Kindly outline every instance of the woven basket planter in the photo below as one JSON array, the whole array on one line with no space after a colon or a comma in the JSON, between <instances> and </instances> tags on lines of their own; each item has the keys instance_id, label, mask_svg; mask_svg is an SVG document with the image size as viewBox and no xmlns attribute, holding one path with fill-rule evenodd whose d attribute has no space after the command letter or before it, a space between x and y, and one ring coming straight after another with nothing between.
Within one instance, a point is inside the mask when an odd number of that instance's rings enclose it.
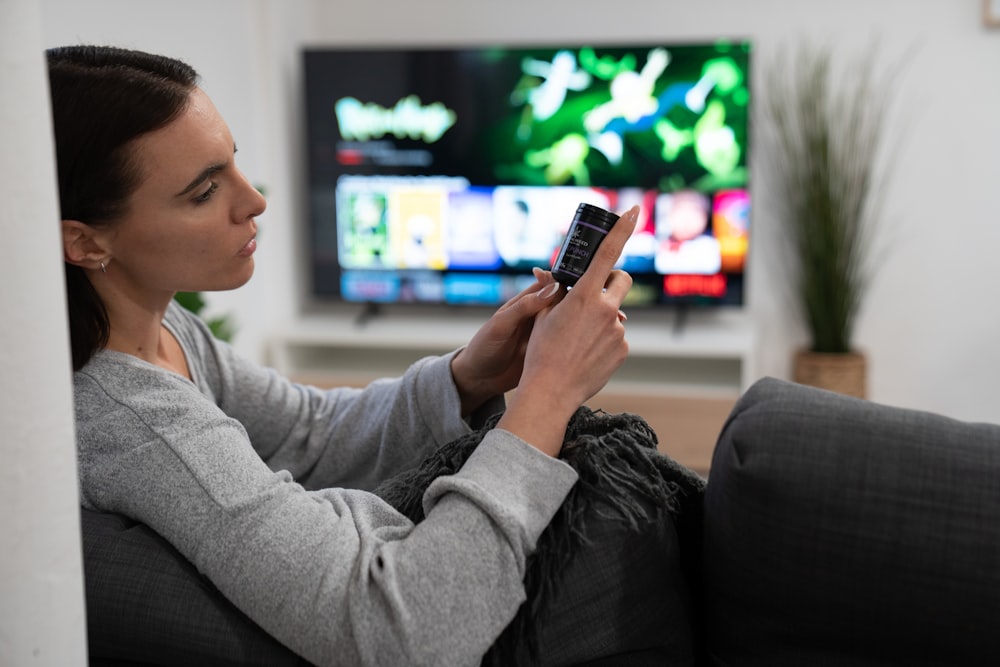
<instances>
[{"instance_id":1,"label":"woven basket planter","mask_svg":"<svg viewBox=\"0 0 1000 667\"><path fill-rule=\"evenodd\" d=\"M793 378L795 382L861 398L867 398L867 361L865 355L859 352L841 353L819 353L801 349L795 355L793 362Z\"/></svg>"}]
</instances>

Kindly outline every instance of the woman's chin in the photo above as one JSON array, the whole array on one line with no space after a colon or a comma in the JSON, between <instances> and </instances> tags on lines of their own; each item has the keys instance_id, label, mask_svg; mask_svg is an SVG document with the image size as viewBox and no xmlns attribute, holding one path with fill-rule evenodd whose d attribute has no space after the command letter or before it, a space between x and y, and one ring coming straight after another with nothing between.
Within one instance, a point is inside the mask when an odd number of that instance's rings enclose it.
<instances>
[{"instance_id":1,"label":"woman's chin","mask_svg":"<svg viewBox=\"0 0 1000 667\"><path fill-rule=\"evenodd\" d=\"M255 268L254 258L250 257L245 260L245 264L242 271L237 279L237 282L227 289L235 289L248 283L253 276Z\"/></svg>"},{"instance_id":2,"label":"woman's chin","mask_svg":"<svg viewBox=\"0 0 1000 667\"><path fill-rule=\"evenodd\" d=\"M193 291L214 292L231 291L240 288L249 282L254 273L254 267L253 260L251 259L243 265L240 271L211 282L207 282L198 289L184 290L182 291Z\"/></svg>"}]
</instances>

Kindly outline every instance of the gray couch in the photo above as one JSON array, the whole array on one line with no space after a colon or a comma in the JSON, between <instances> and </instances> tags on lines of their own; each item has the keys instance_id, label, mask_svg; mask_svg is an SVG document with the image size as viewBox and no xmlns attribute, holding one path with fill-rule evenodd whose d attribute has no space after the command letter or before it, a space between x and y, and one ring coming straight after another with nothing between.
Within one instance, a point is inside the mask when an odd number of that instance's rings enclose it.
<instances>
[{"instance_id":1,"label":"gray couch","mask_svg":"<svg viewBox=\"0 0 1000 667\"><path fill-rule=\"evenodd\" d=\"M677 571L676 545L664 544L662 529L649 543L606 539L600 554L584 557L577 571L616 571L605 586L631 587L629 612L611 609L589 617L607 626L600 634L613 649L594 656L594 665L694 664L719 666L904 665L1000 665L1000 425L965 423L924 412L894 408L773 379L763 379L742 395L720 435L702 500L699 531L675 531L682 551L696 556L698 566L685 568L683 591L665 570ZM155 664L298 664L299 660L275 643L219 596L180 556L148 529L118 517L84 512L84 551L92 665ZM670 555L636 570L634 555L653 548ZM662 649L676 641L696 648L694 656ZM664 604L637 602L643 594Z\"/></svg>"},{"instance_id":2,"label":"gray couch","mask_svg":"<svg viewBox=\"0 0 1000 667\"><path fill-rule=\"evenodd\" d=\"M754 385L742 397L722 431L714 453L704 507L704 623L709 664L772 667L814 665L1000 665L1000 425L966 423L925 412L895 408L767 378Z\"/></svg>"}]
</instances>

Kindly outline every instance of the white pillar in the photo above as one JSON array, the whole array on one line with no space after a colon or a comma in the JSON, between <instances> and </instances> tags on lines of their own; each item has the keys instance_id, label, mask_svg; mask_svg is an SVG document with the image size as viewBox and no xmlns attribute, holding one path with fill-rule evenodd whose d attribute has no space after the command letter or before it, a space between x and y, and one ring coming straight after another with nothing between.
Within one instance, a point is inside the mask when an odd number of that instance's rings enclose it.
<instances>
[{"instance_id":1,"label":"white pillar","mask_svg":"<svg viewBox=\"0 0 1000 667\"><path fill-rule=\"evenodd\" d=\"M86 637L70 363L58 222L58 206L48 91L42 47L40 10L35 0L0 0L0 242L0 425L0 665L19 667L25 665L63 667L87 664Z\"/></svg>"}]
</instances>

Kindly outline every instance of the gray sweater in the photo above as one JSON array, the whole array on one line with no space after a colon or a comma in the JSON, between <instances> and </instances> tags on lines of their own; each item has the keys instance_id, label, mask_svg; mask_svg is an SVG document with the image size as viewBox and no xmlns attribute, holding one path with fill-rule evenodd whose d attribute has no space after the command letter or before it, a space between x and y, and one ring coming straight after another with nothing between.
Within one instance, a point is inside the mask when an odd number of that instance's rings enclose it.
<instances>
[{"instance_id":1,"label":"gray sweater","mask_svg":"<svg viewBox=\"0 0 1000 667\"><path fill-rule=\"evenodd\" d=\"M173 303L164 321L183 346L194 382L121 352L101 351L74 377L76 420L82 504L88 508L125 514L154 528L200 569L224 594L267 631L303 657L319 665L475 665L516 612L525 595L522 582L527 556L577 478L567 464L545 455L506 431L491 430L458 474L435 480L424 497L427 518L416 526L365 489L414 464L441 445L470 431L460 416L459 398L449 371L450 356L419 360L401 378L379 381L362 390L347 388L324 391L290 382L271 370L241 358L227 345L214 339L199 319Z\"/></svg>"}]
</instances>

